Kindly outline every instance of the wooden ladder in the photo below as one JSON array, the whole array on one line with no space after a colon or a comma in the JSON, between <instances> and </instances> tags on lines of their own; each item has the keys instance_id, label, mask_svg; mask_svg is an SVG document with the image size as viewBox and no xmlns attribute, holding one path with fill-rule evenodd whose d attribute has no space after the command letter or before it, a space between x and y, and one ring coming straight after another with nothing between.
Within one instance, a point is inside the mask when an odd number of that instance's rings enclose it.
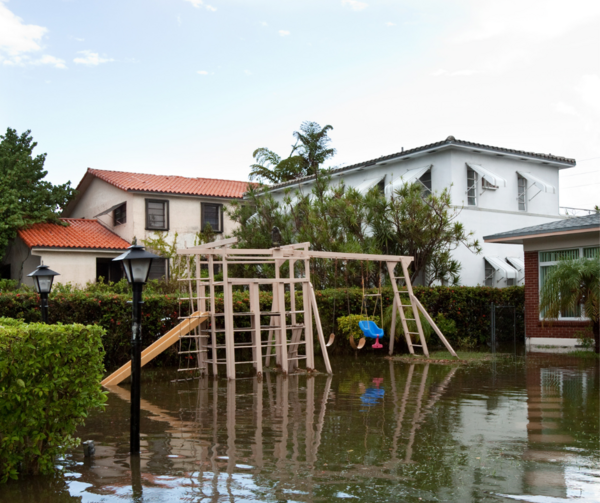
<instances>
[{"instance_id":1,"label":"wooden ladder","mask_svg":"<svg viewBox=\"0 0 600 503\"><path fill-rule=\"evenodd\" d=\"M392 318L390 338L389 354L392 355L393 351L396 322L396 315L399 314L407 345L411 354L415 354L414 348L418 347L422 348L423 353L427 358L429 354L419 314L416 297L414 296L409 274L408 269L409 261L402 260L399 262L386 262L394 294ZM414 321L417 328L417 332L410 332L407 321ZM395 268L400 263L402 270L402 275L396 277ZM419 344L413 344L411 335L419 335ZM407 319L404 308L410 308L411 317Z\"/></svg>"}]
</instances>

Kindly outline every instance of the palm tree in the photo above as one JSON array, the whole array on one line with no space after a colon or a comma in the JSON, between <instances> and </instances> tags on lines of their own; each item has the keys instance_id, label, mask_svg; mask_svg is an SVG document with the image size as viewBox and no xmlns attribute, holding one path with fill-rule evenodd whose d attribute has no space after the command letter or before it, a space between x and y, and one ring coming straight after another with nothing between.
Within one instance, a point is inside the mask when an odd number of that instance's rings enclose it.
<instances>
[{"instance_id":1,"label":"palm tree","mask_svg":"<svg viewBox=\"0 0 600 503\"><path fill-rule=\"evenodd\" d=\"M560 313L566 311L577 312L581 304L585 314L592 322L596 353L600 353L600 327L599 323L600 289L600 258L581 258L579 259L561 261L550 271L546 277L540 293L540 310L545 319L553 320L557 319Z\"/></svg>"},{"instance_id":2,"label":"palm tree","mask_svg":"<svg viewBox=\"0 0 600 503\"><path fill-rule=\"evenodd\" d=\"M333 129L329 124L322 128L318 123L305 121L301 125L300 130L293 133L296 139L296 144L292 146L292 150L287 158L283 159L277 154L267 148L258 148L253 153L256 163L252 164L249 179L267 183L281 183L305 176L317 174L320 165L336 153L335 149L329 148L330 139L327 133Z\"/></svg>"}]
</instances>

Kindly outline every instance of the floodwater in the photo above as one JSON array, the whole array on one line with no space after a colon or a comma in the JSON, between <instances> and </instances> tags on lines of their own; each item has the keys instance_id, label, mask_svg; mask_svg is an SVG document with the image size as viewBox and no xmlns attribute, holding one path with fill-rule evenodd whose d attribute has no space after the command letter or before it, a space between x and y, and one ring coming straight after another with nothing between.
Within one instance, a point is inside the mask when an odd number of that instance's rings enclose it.
<instances>
[{"instance_id":1,"label":"floodwater","mask_svg":"<svg viewBox=\"0 0 600 503\"><path fill-rule=\"evenodd\" d=\"M27 478L0 486L0 502L146 502L181 501L192 502L243 501L309 502L342 500L412 502L430 501L475 502L519 501L553 503L569 500L600 502L599 391L598 361L578 359L562 355L530 355L467 366L408 364L393 362L370 354L333 359L334 376L279 375L267 372L261 381L250 376L230 382L223 378L171 382L182 375L174 371L142 371L142 453L137 463L129 458L129 388L125 385L112 389L105 412L93 414L79 433L83 440L95 440L96 455L85 459L80 447L59 462L64 472L52 477Z\"/></svg>"}]
</instances>

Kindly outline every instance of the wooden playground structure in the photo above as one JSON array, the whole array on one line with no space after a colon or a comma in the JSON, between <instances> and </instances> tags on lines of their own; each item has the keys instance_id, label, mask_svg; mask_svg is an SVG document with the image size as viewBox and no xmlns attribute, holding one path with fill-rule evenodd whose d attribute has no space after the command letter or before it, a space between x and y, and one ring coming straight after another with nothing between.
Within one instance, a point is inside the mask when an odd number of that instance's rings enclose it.
<instances>
[{"instance_id":1,"label":"wooden playground structure","mask_svg":"<svg viewBox=\"0 0 600 503\"><path fill-rule=\"evenodd\" d=\"M311 251L309 242L264 249L239 249L230 247L238 242L235 237L177 251L186 266L186 278L180 279L186 287L187 296L180 300L188 302L190 315L181 317L181 323L159 339L142 353L142 366L176 342L180 343L179 354L193 364L179 370L196 371L218 375L219 365L225 365L228 379L236 379L236 364L252 364L258 376L262 374L264 366L269 366L273 355L278 368L285 374L295 371L303 359L306 371L314 371L313 325L316 329L327 374L333 373L326 348L333 342L333 334L326 343L320 319L316 297L310 276L310 259L378 261L386 265L393 290L393 309L390 334L395 334L396 323L399 316L410 354L414 354L414 347L421 348L425 357L429 355L419 313L423 315L451 354L456 354L442 333L413 293L408 269L413 257L367 254ZM231 265L250 265L260 267L264 272L267 264L274 266L274 273L272 278L239 278L232 275ZM249 292L249 311L241 312L234 310L234 288ZM118 384L131 374L129 362L103 381L103 385ZM261 311L260 291L272 291L272 300L270 311ZM288 263L289 277L281 276L281 267ZM393 353L395 337L389 336L389 355ZM215 269L220 269L223 280L215 281ZM418 336L418 345L412 342L412 335ZM222 309L217 304L222 294ZM286 288L290 296L286 300Z\"/></svg>"}]
</instances>

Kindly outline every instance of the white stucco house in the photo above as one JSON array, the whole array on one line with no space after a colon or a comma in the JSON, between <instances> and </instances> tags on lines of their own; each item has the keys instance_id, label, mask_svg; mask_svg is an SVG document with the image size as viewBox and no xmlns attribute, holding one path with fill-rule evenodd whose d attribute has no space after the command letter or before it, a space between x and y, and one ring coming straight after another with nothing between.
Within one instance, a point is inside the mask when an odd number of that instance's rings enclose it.
<instances>
[{"instance_id":1,"label":"white stucco house","mask_svg":"<svg viewBox=\"0 0 600 503\"><path fill-rule=\"evenodd\" d=\"M485 285L499 287L522 284L524 280L524 256L522 247L500 243L483 243L483 236L546 223L562 218L559 211L559 171L576 166L575 160L550 154L541 154L485 145L459 140L450 135L446 140L347 166L331 170L331 184L336 185L341 182L364 193L378 185L387 198L402 184L419 181L430 191L439 192L448 188L453 204L462 209L459 219L467 231L472 231L482 246L482 254L475 255L462 245L454 251L453 258L462 263L461 284L467 286ZM310 176L270 186L266 189L278 201L283 201L286 194L293 196L297 190L306 195L311 192L315 177Z\"/></svg>"},{"instance_id":2,"label":"white stucco house","mask_svg":"<svg viewBox=\"0 0 600 503\"><path fill-rule=\"evenodd\" d=\"M135 238L139 241L155 236L155 232L164 232L168 241L172 243L177 232L179 246L193 246L196 234L209 224L218 238L232 232L234 224L223 211L231 201L242 198L248 187L248 182L217 179L121 172L88 168L77 188L77 195L65 208L62 215L71 225L67 228L56 224L52 232L62 235L62 244L51 244L52 254L43 257L44 263L61 274L55 281L83 284L101 277L113 281L122 278L121 269L111 264L111 260L119 254L98 249L90 236L80 235L66 239L66 229L73 231L85 221L87 228L108 232L121 242L119 250L124 250ZM20 234L4 259L3 275L22 280L39 265L42 255L38 243L25 244ZM154 260L149 278L158 279L169 275L169 265L167 260ZM46 255L48 246L42 243Z\"/></svg>"}]
</instances>

